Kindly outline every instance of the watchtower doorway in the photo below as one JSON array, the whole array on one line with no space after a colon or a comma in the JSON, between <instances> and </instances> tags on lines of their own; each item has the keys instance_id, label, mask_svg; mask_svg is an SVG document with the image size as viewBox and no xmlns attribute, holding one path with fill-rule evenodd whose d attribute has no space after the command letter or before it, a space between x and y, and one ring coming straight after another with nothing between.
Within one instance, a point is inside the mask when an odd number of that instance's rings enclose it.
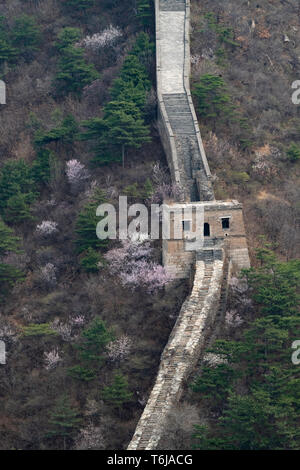
<instances>
[{"instance_id":1,"label":"watchtower doorway","mask_svg":"<svg viewBox=\"0 0 300 470\"><path fill-rule=\"evenodd\" d=\"M208 223L204 223L204 237L209 237L210 235L210 225Z\"/></svg>"}]
</instances>

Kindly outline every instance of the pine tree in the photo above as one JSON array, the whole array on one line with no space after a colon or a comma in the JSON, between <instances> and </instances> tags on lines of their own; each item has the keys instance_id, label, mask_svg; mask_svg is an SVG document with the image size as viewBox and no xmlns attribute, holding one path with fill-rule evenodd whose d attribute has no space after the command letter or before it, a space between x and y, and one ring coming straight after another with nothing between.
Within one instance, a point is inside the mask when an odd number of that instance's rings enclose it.
<instances>
[{"instance_id":1,"label":"pine tree","mask_svg":"<svg viewBox=\"0 0 300 470\"><path fill-rule=\"evenodd\" d=\"M64 27L60 32L57 37L57 41L56 41L55 45L60 52L63 52L63 49L73 45L80 40L82 33L80 29L79 28L69 27Z\"/></svg>"},{"instance_id":2,"label":"pine tree","mask_svg":"<svg viewBox=\"0 0 300 470\"><path fill-rule=\"evenodd\" d=\"M3 216L5 222L12 224L18 224L32 220L34 220L30 208L30 204L33 199L27 194L18 193L10 197L7 201L6 207L4 211Z\"/></svg>"},{"instance_id":3,"label":"pine tree","mask_svg":"<svg viewBox=\"0 0 300 470\"><path fill-rule=\"evenodd\" d=\"M50 429L45 437L51 437L58 438L62 439L63 445L63 449L66 450L67 441L73 438L79 428L81 421L79 417L79 413L77 409L72 407L68 399L65 395L58 400L54 409L51 413L49 421Z\"/></svg>"},{"instance_id":4,"label":"pine tree","mask_svg":"<svg viewBox=\"0 0 300 470\"><path fill-rule=\"evenodd\" d=\"M47 132L38 131L35 136L35 143L39 146L45 145L53 142L60 143L64 145L68 144L72 144L77 135L78 130L78 126L76 121L74 117L69 113L63 120L60 125L54 128Z\"/></svg>"},{"instance_id":5,"label":"pine tree","mask_svg":"<svg viewBox=\"0 0 300 470\"><path fill-rule=\"evenodd\" d=\"M80 95L84 87L100 77L100 76L92 64L87 64L83 57L83 52L79 47L69 46L61 50L61 57L59 61L58 68L59 69L54 82L57 91L62 94L71 93L76 95Z\"/></svg>"},{"instance_id":6,"label":"pine tree","mask_svg":"<svg viewBox=\"0 0 300 470\"><path fill-rule=\"evenodd\" d=\"M19 51L19 53L23 55L30 54L38 49L38 47L41 37L40 29L36 22L35 18L27 15L23 15L16 19L11 33L13 44Z\"/></svg>"},{"instance_id":7,"label":"pine tree","mask_svg":"<svg viewBox=\"0 0 300 470\"><path fill-rule=\"evenodd\" d=\"M102 364L104 357L105 346L114 339L112 332L107 329L105 323L97 316L92 322L90 326L83 331L82 336L82 342L78 348L80 352L81 359L84 361L93 362L98 366Z\"/></svg>"},{"instance_id":8,"label":"pine tree","mask_svg":"<svg viewBox=\"0 0 300 470\"><path fill-rule=\"evenodd\" d=\"M105 387L102 392L102 396L105 402L106 402L114 408L116 408L120 411L124 404L128 402L132 399L132 393L128 389L128 382L126 378L120 373L116 373L114 376L113 383L109 386Z\"/></svg>"},{"instance_id":9,"label":"pine tree","mask_svg":"<svg viewBox=\"0 0 300 470\"><path fill-rule=\"evenodd\" d=\"M104 202L105 198L101 194L97 200L89 203L82 209L77 218L75 231L76 235L76 239L75 241L78 253L82 253L91 248L96 250L97 249L106 248L108 241L99 239L96 232L97 225L100 221L102 219L96 215L97 208L100 204Z\"/></svg>"},{"instance_id":10,"label":"pine tree","mask_svg":"<svg viewBox=\"0 0 300 470\"><path fill-rule=\"evenodd\" d=\"M39 185L48 183L50 180L51 171L50 170L50 163L53 158L53 153L47 149L40 149L37 153L36 157L32 165L31 171L32 177L35 183Z\"/></svg>"},{"instance_id":11,"label":"pine tree","mask_svg":"<svg viewBox=\"0 0 300 470\"><path fill-rule=\"evenodd\" d=\"M0 298L1 302L3 299L14 285L19 281L23 280L24 276L22 272L18 269L11 265L1 262L0 265ZM13 230L6 226L6 224L0 219L0 257L10 252L20 252L19 247L20 239L14 236Z\"/></svg>"},{"instance_id":12,"label":"pine tree","mask_svg":"<svg viewBox=\"0 0 300 470\"><path fill-rule=\"evenodd\" d=\"M201 117L206 118L215 118L223 115L229 117L232 113L232 107L230 104L230 98L227 92L224 80L222 77L209 74L205 74L200 79L199 83L195 84L193 88L193 94L196 98L198 112Z\"/></svg>"},{"instance_id":13,"label":"pine tree","mask_svg":"<svg viewBox=\"0 0 300 470\"><path fill-rule=\"evenodd\" d=\"M18 252L19 248L20 238L15 236L13 230L6 225L0 218L0 256L2 256L8 252Z\"/></svg>"},{"instance_id":14,"label":"pine tree","mask_svg":"<svg viewBox=\"0 0 300 470\"><path fill-rule=\"evenodd\" d=\"M149 135L149 127L145 125L138 108L133 103L124 101L111 101L105 108L104 120L107 127L107 133L103 135L102 140L103 138L104 143L114 142L115 144L119 144L122 150L122 158L123 168L125 165L125 147L131 147L138 148L142 146L142 144L150 141L151 139Z\"/></svg>"},{"instance_id":15,"label":"pine tree","mask_svg":"<svg viewBox=\"0 0 300 470\"><path fill-rule=\"evenodd\" d=\"M89 247L84 254L84 255L80 260L80 265L84 271L92 273L98 272L99 268L98 269L98 264L101 258L101 255L95 251L92 247Z\"/></svg>"},{"instance_id":16,"label":"pine tree","mask_svg":"<svg viewBox=\"0 0 300 470\"><path fill-rule=\"evenodd\" d=\"M140 23L140 24L146 28L150 26L152 22L153 15L152 8L152 1L150 0L137 0L137 17Z\"/></svg>"},{"instance_id":17,"label":"pine tree","mask_svg":"<svg viewBox=\"0 0 300 470\"><path fill-rule=\"evenodd\" d=\"M5 163L1 170L0 177L0 213L6 207L8 199L18 193L27 194L30 200L32 200L38 195L34 189L34 184L33 179L31 174L31 170L30 166L26 164L24 160L20 159L21 160L12 160Z\"/></svg>"}]
</instances>

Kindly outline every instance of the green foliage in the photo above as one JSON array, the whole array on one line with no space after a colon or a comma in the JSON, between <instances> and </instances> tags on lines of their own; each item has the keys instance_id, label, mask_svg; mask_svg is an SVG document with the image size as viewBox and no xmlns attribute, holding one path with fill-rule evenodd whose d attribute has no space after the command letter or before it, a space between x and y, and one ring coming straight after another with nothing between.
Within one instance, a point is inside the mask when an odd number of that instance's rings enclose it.
<instances>
[{"instance_id":1,"label":"green foliage","mask_svg":"<svg viewBox=\"0 0 300 470\"><path fill-rule=\"evenodd\" d=\"M98 267L98 263L99 263L101 259L101 255L95 251L92 247L89 247L84 254L84 255L85 256L80 259L80 265L84 271L88 272L89 273L93 273L98 272L99 268Z\"/></svg>"},{"instance_id":2,"label":"green foliage","mask_svg":"<svg viewBox=\"0 0 300 470\"><path fill-rule=\"evenodd\" d=\"M294 260L284 263L278 261L273 253L267 247L257 251L257 256L262 265L255 269L245 270L244 274L253 292L253 299L257 304L258 316L243 333L240 341L217 341L212 350L215 354L219 354L228 361L221 375L216 369L200 376L192 387L205 401L209 396L209 391L214 397L213 386L218 383L218 392L222 414L216 425L209 429L197 429L194 436L196 449L239 449L243 450L284 449L298 449L300 444L300 434L298 426L299 413L300 385L296 367L291 363L291 343L299 337L299 290L300 260ZM227 396L220 396L220 391L227 391ZM243 393L239 392L242 384ZM237 375L232 375L233 369Z\"/></svg>"},{"instance_id":3,"label":"green foliage","mask_svg":"<svg viewBox=\"0 0 300 470\"><path fill-rule=\"evenodd\" d=\"M140 198L145 198L147 199L152 196L153 192L153 186L150 179L148 177L145 183L142 188L140 187L139 187L138 183L134 183L125 187L123 191L125 195L126 195L135 199Z\"/></svg>"},{"instance_id":4,"label":"green foliage","mask_svg":"<svg viewBox=\"0 0 300 470\"><path fill-rule=\"evenodd\" d=\"M63 395L56 403L54 410L50 413L49 424L50 429L47 433L46 437L50 437L61 438L63 441L63 445L64 451L66 448L66 440L73 437L76 433L81 423L81 419L79 417L79 413L77 409L72 407L67 397Z\"/></svg>"},{"instance_id":5,"label":"green foliage","mask_svg":"<svg viewBox=\"0 0 300 470\"><path fill-rule=\"evenodd\" d=\"M250 181L250 177L248 173L243 171L233 171L232 174L232 179L234 183L239 184L245 184Z\"/></svg>"},{"instance_id":6,"label":"green foliage","mask_svg":"<svg viewBox=\"0 0 300 470\"><path fill-rule=\"evenodd\" d=\"M141 60L143 47L149 50L151 46L148 35L144 34L138 36L136 43L131 52L125 60L119 76L113 83L111 90L111 94L112 100L104 108L104 117L91 119L82 123L86 130L80 136L81 140L92 140L95 142L94 149L96 154L93 160L93 165L101 165L120 160L121 156L118 149L121 149L123 165L124 167L125 153L125 148L130 147L139 148L145 143L150 141L149 130L144 121L144 110L146 102L146 94L150 90L151 86L146 69Z\"/></svg>"},{"instance_id":7,"label":"green foliage","mask_svg":"<svg viewBox=\"0 0 300 470\"><path fill-rule=\"evenodd\" d=\"M14 224L18 224L32 220L34 220L30 208L30 203L34 200L34 196L32 193L28 194L18 193L10 197L7 201L6 207L3 213L3 218L7 223Z\"/></svg>"},{"instance_id":8,"label":"green foliage","mask_svg":"<svg viewBox=\"0 0 300 470\"><path fill-rule=\"evenodd\" d=\"M2 302L5 296L6 296L16 283L23 280L24 276L22 272L18 269L11 265L1 262L0 265L0 299ZM6 226L0 217L0 257L10 252L14 252L16 253L20 252L19 248L20 238L14 236L13 230Z\"/></svg>"},{"instance_id":9,"label":"green foliage","mask_svg":"<svg viewBox=\"0 0 300 470\"><path fill-rule=\"evenodd\" d=\"M0 212L4 213L3 210L6 206L9 199L19 193L26 194L29 200L33 200L37 195L34 189L34 184L31 172L30 166L26 164L24 160L10 160L2 166L0 177Z\"/></svg>"},{"instance_id":10,"label":"green foliage","mask_svg":"<svg viewBox=\"0 0 300 470\"><path fill-rule=\"evenodd\" d=\"M41 39L40 27L38 26L34 17L26 15L23 15L15 19L15 21L11 28L9 27L5 17L1 16L0 19L0 65L7 61L10 65L16 62L19 58L32 59L33 53L38 50Z\"/></svg>"},{"instance_id":11,"label":"green foliage","mask_svg":"<svg viewBox=\"0 0 300 470\"><path fill-rule=\"evenodd\" d=\"M86 85L99 78L100 76L92 64L87 64L84 59L83 54L83 50L72 45L69 45L65 47L60 47L60 53L61 55L58 66L58 72L56 75L54 83L56 89L59 94L73 93L75 95L79 96Z\"/></svg>"},{"instance_id":12,"label":"green foliage","mask_svg":"<svg viewBox=\"0 0 300 470\"><path fill-rule=\"evenodd\" d=\"M152 6L152 1L150 0L137 0L137 17L140 23L143 27L148 27L151 25L153 16Z\"/></svg>"},{"instance_id":13,"label":"green foliage","mask_svg":"<svg viewBox=\"0 0 300 470\"><path fill-rule=\"evenodd\" d=\"M61 124L47 132L38 131L35 136L35 143L39 146L45 145L54 142L61 143L64 145L68 144L72 144L77 134L78 130L78 126L76 121L74 117L70 114L69 114L62 120ZM50 166L49 169L50 172Z\"/></svg>"},{"instance_id":14,"label":"green foliage","mask_svg":"<svg viewBox=\"0 0 300 470\"><path fill-rule=\"evenodd\" d=\"M5 253L10 252L18 252L19 248L20 238L13 235L13 231L11 228L7 227L5 223L0 219L0 256L3 256Z\"/></svg>"},{"instance_id":15,"label":"green foliage","mask_svg":"<svg viewBox=\"0 0 300 470\"><path fill-rule=\"evenodd\" d=\"M289 147L286 153L289 158L290 161L292 162L296 162L300 160L300 146L294 143L292 143Z\"/></svg>"},{"instance_id":16,"label":"green foliage","mask_svg":"<svg viewBox=\"0 0 300 470\"><path fill-rule=\"evenodd\" d=\"M125 403L128 403L132 398L132 393L128 389L128 382L126 378L120 373L116 373L114 376L113 383L109 386L105 387L102 392L102 399L114 408L121 409Z\"/></svg>"},{"instance_id":17,"label":"green foliage","mask_svg":"<svg viewBox=\"0 0 300 470\"><path fill-rule=\"evenodd\" d=\"M36 22L35 18L27 15L23 15L16 19L11 33L13 45L18 49L19 53L23 55L29 53L35 52L38 48L41 38L40 29Z\"/></svg>"},{"instance_id":18,"label":"green foliage","mask_svg":"<svg viewBox=\"0 0 300 470\"><path fill-rule=\"evenodd\" d=\"M218 24L218 23L213 13L208 13L204 16L208 22L209 27L217 33L219 42L225 44L236 47L240 47L240 44L235 41L234 40L234 32L232 28L231 27L227 27L223 25Z\"/></svg>"},{"instance_id":19,"label":"green foliage","mask_svg":"<svg viewBox=\"0 0 300 470\"><path fill-rule=\"evenodd\" d=\"M3 263L0 263L0 301L2 302L3 300L14 286L18 282L23 281L25 277L23 273L17 268L11 265Z\"/></svg>"},{"instance_id":20,"label":"green foliage","mask_svg":"<svg viewBox=\"0 0 300 470\"><path fill-rule=\"evenodd\" d=\"M76 365L68 369L68 373L72 378L86 382L92 381L96 378L96 374L94 370L85 367L80 365Z\"/></svg>"},{"instance_id":21,"label":"green foliage","mask_svg":"<svg viewBox=\"0 0 300 470\"><path fill-rule=\"evenodd\" d=\"M92 322L89 327L84 330L81 337L81 343L78 347L80 354L82 360L85 361L95 363L97 367L101 366L104 360L104 355L105 348L108 343L114 339L112 332L108 330L104 322L97 316Z\"/></svg>"},{"instance_id":22,"label":"green foliage","mask_svg":"<svg viewBox=\"0 0 300 470\"><path fill-rule=\"evenodd\" d=\"M106 247L108 242L107 240L102 240L97 237L96 230L97 224L100 222L101 218L96 215L96 211L98 206L106 200L101 192L96 199L85 205L79 214L76 221L76 226L75 230L76 234L76 246L78 253L84 252L90 248L95 250Z\"/></svg>"},{"instance_id":23,"label":"green foliage","mask_svg":"<svg viewBox=\"0 0 300 470\"><path fill-rule=\"evenodd\" d=\"M12 46L10 39L8 36L8 32L9 30L6 22L6 18L4 16L0 16L0 64L3 64L5 62L11 63L16 59L17 53L17 49Z\"/></svg>"},{"instance_id":24,"label":"green foliage","mask_svg":"<svg viewBox=\"0 0 300 470\"><path fill-rule=\"evenodd\" d=\"M90 8L95 5L95 0L62 0L63 5L67 7L65 8L72 13L74 10L78 12L84 12Z\"/></svg>"},{"instance_id":25,"label":"green foliage","mask_svg":"<svg viewBox=\"0 0 300 470\"><path fill-rule=\"evenodd\" d=\"M37 153L36 157L32 165L31 172L33 179L36 184L41 184L41 183L45 184L49 182L51 173L50 168L50 162L53 157L52 152L47 149L39 149Z\"/></svg>"},{"instance_id":26,"label":"green foliage","mask_svg":"<svg viewBox=\"0 0 300 470\"><path fill-rule=\"evenodd\" d=\"M197 104L197 108L199 115L203 118L214 118L223 116L228 118L232 116L233 111L230 97L227 92L226 86L223 78L221 77L209 74L201 76L199 83L195 84L193 90L193 95L195 96Z\"/></svg>"},{"instance_id":27,"label":"green foliage","mask_svg":"<svg viewBox=\"0 0 300 470\"><path fill-rule=\"evenodd\" d=\"M232 380L237 376L237 372L230 366L226 364L219 364L214 367L204 367L200 376L197 377L190 387L192 391L200 395L202 399L209 401L212 406L218 408L227 397L231 389Z\"/></svg>"},{"instance_id":28,"label":"green foliage","mask_svg":"<svg viewBox=\"0 0 300 470\"><path fill-rule=\"evenodd\" d=\"M55 44L58 49L61 50L73 45L80 40L82 33L80 29L78 28L70 27L66 27L62 29L58 35L56 44Z\"/></svg>"},{"instance_id":29,"label":"green foliage","mask_svg":"<svg viewBox=\"0 0 300 470\"><path fill-rule=\"evenodd\" d=\"M26 337L37 336L53 336L58 335L56 331L52 329L50 323L42 323L40 324L31 324L22 328L22 335Z\"/></svg>"}]
</instances>

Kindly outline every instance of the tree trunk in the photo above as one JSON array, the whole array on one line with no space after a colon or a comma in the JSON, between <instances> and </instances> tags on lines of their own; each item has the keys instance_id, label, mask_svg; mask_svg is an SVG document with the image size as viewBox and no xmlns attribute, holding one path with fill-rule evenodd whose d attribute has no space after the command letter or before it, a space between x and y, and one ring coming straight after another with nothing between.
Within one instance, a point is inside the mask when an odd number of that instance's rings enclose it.
<instances>
[{"instance_id":1,"label":"tree trunk","mask_svg":"<svg viewBox=\"0 0 300 470\"><path fill-rule=\"evenodd\" d=\"M122 145L122 167L125 168L125 147L126 146Z\"/></svg>"}]
</instances>

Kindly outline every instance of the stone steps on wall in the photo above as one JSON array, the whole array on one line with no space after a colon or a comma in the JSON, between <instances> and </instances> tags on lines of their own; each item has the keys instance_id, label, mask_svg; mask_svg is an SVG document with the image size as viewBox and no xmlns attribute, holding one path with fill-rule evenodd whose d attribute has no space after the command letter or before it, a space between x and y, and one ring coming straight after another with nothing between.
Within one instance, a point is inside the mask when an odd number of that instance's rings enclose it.
<instances>
[{"instance_id":1,"label":"stone steps on wall","mask_svg":"<svg viewBox=\"0 0 300 470\"><path fill-rule=\"evenodd\" d=\"M160 2L160 10L163 11L185 11L186 6L185 1L186 0L159 0Z\"/></svg>"},{"instance_id":2,"label":"stone steps on wall","mask_svg":"<svg viewBox=\"0 0 300 470\"><path fill-rule=\"evenodd\" d=\"M218 302L224 261L216 260L212 256L213 262L197 261L194 285L191 295L184 303L171 335L162 355L160 367L155 385L152 391L129 448L142 450L156 448L164 421L171 406L177 401L183 381L190 369L192 361L196 358L194 349L199 347L205 324L209 321L209 302Z\"/></svg>"}]
</instances>

